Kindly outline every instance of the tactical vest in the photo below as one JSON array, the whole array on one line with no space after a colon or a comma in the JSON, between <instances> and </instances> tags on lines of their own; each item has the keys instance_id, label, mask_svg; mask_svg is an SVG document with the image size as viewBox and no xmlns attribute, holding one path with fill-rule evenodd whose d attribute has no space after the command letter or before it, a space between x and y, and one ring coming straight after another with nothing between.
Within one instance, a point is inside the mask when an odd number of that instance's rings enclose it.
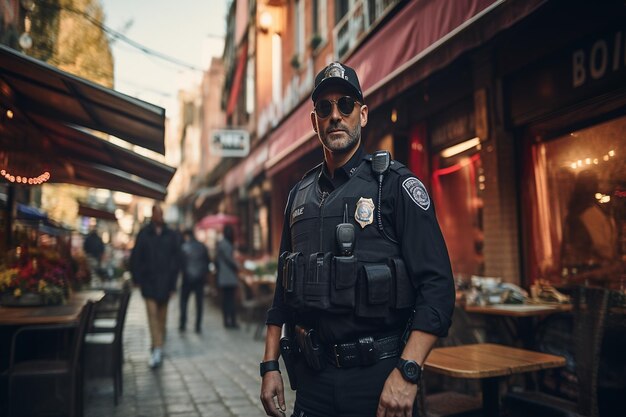
<instances>
[{"instance_id":1,"label":"tactical vest","mask_svg":"<svg viewBox=\"0 0 626 417\"><path fill-rule=\"evenodd\" d=\"M320 190L317 182L319 167L306 174L296 191L291 208L290 221L292 252L283 253L280 258L280 267L286 303L301 312L320 309L335 313L343 313L353 310L358 317L386 317L391 309L402 309L413 307L415 303L415 293L402 259L399 245L386 238L378 228L378 184L371 170L371 163L366 159L357 169L348 181L329 194ZM336 238L336 227L346 218L355 228L355 241L353 253L346 256L340 256ZM408 170L395 160L392 170Z\"/></svg>"}]
</instances>

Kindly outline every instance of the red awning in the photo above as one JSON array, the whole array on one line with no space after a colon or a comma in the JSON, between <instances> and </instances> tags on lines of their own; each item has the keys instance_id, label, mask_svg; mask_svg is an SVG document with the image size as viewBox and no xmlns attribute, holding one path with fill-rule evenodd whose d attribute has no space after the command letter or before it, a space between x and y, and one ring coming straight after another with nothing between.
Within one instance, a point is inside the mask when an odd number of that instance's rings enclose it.
<instances>
[{"instance_id":1,"label":"red awning","mask_svg":"<svg viewBox=\"0 0 626 417\"><path fill-rule=\"evenodd\" d=\"M247 43L244 43L242 46L238 57L236 69L235 73L231 87L228 101L226 111L227 116L231 116L234 111L237 101L241 87L243 75L247 62Z\"/></svg>"},{"instance_id":2,"label":"red awning","mask_svg":"<svg viewBox=\"0 0 626 417\"><path fill-rule=\"evenodd\" d=\"M502 30L509 27L541 6L547 0L469 0L461 2L454 0L412 0L346 60L346 64L356 68L367 104L372 109L399 94L452 62L463 53L486 42ZM269 175L273 175L319 145L311 128L309 114L313 106L308 99L301 104L268 136L269 158L266 166ZM385 60L380 60L380 51L385 51Z\"/></svg>"}]
</instances>

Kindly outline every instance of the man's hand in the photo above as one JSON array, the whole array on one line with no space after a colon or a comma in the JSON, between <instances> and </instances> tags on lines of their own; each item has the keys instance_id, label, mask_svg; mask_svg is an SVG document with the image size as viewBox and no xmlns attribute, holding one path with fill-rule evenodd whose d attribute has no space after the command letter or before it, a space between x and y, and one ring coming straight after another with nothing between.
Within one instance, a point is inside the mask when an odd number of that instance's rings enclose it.
<instances>
[{"instance_id":1,"label":"man's hand","mask_svg":"<svg viewBox=\"0 0 626 417\"><path fill-rule=\"evenodd\" d=\"M411 417L413 408L417 394L418 389L418 385L407 382L402 376L398 369L394 369L390 374L385 383L379 401L376 417Z\"/></svg>"},{"instance_id":2,"label":"man's hand","mask_svg":"<svg viewBox=\"0 0 626 417\"><path fill-rule=\"evenodd\" d=\"M261 400L266 413L268 416L277 417L285 417L286 407L284 397L284 388L281 374L277 371L269 371L263 376L261 390Z\"/></svg>"}]
</instances>

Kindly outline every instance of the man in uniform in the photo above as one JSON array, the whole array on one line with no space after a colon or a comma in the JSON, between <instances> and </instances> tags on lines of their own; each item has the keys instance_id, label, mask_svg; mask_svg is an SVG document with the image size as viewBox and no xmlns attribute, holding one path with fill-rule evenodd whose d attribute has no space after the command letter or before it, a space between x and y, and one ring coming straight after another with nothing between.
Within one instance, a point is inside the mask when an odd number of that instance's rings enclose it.
<instances>
[{"instance_id":1,"label":"man in uniform","mask_svg":"<svg viewBox=\"0 0 626 417\"><path fill-rule=\"evenodd\" d=\"M423 364L436 339L447 334L454 306L454 287L448 254L435 214L434 207L423 184L402 163L391 161L386 150L365 156L360 131L368 122L368 111L355 70L334 61L316 76L312 99L311 123L323 146L324 162L308 172L289 194L280 249L279 274L272 308L268 311L265 353L260 368L262 378L261 399L268 416L284 416L286 411L283 383L277 360L282 350L288 369L292 387L297 386L293 417L384 417L417 415L415 406ZM297 340L291 349L283 350L283 340ZM296 330L291 338L281 336L282 324L285 330ZM295 362L285 356L290 352L297 352Z\"/></svg>"}]
</instances>

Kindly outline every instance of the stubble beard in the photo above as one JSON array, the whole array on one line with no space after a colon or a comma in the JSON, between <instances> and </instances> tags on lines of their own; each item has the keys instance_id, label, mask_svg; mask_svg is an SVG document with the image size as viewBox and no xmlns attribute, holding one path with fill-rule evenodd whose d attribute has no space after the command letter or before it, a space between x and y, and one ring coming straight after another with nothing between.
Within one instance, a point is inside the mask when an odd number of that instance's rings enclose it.
<instances>
[{"instance_id":1,"label":"stubble beard","mask_svg":"<svg viewBox=\"0 0 626 417\"><path fill-rule=\"evenodd\" d=\"M356 125L353 129L346 132L347 136L345 135L338 139L332 139L328 137L333 134L331 134L326 131L322 140L325 148L326 148L333 153L337 153L339 154L346 153L353 149L359 142L361 134L361 128L360 124L356 124ZM338 127L339 126L330 126L327 130Z\"/></svg>"}]
</instances>

